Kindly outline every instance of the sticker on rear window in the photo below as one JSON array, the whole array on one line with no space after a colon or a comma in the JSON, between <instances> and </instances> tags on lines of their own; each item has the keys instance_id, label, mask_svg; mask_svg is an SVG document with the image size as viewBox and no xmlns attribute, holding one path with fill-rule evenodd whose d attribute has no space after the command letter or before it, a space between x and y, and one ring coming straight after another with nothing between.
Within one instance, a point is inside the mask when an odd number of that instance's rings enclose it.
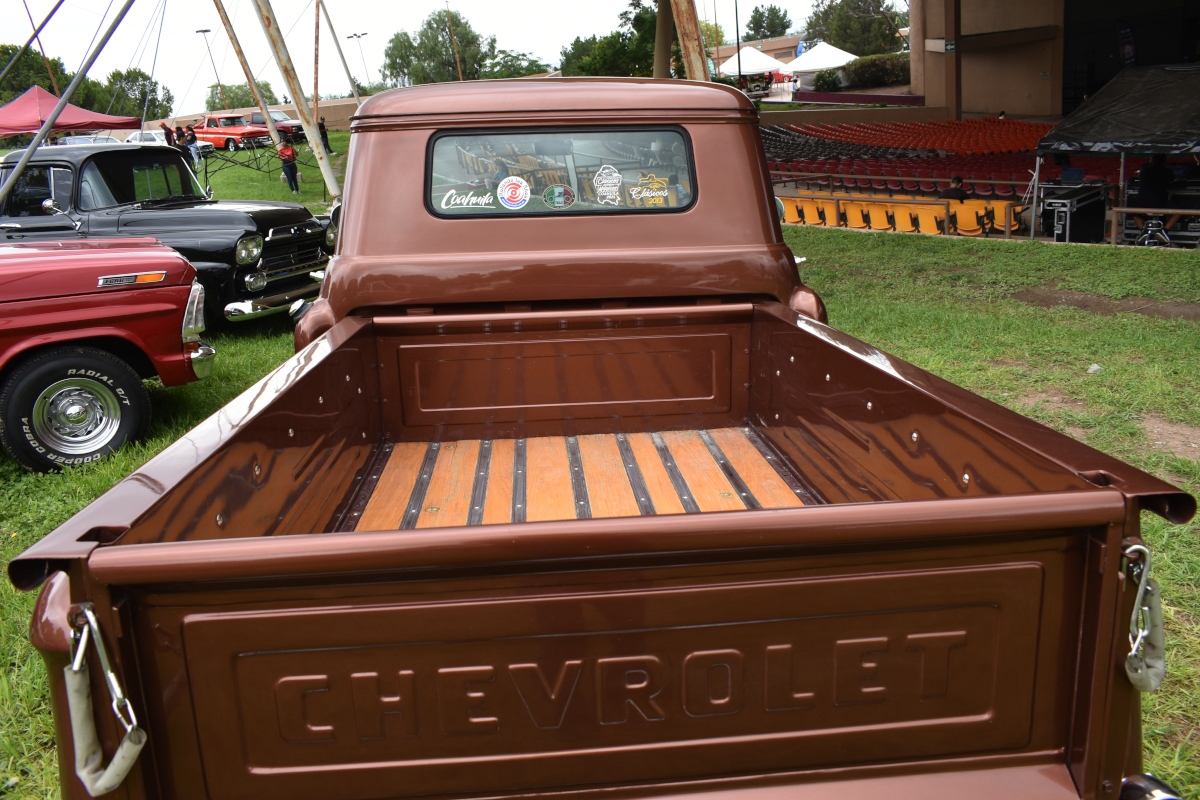
<instances>
[{"instance_id":1,"label":"sticker on rear window","mask_svg":"<svg viewBox=\"0 0 1200 800\"><path fill-rule=\"evenodd\" d=\"M561 184L548 186L542 195L542 199L548 209L557 210L563 210L568 208L575 203L575 193L569 186Z\"/></svg>"},{"instance_id":2,"label":"sticker on rear window","mask_svg":"<svg viewBox=\"0 0 1200 800\"><path fill-rule=\"evenodd\" d=\"M615 167L605 164L599 169L594 177L593 182L599 202L614 205L619 205L619 196L623 181L621 174Z\"/></svg>"},{"instance_id":3,"label":"sticker on rear window","mask_svg":"<svg viewBox=\"0 0 1200 800\"><path fill-rule=\"evenodd\" d=\"M516 176L510 176L500 181L497 187L497 195L501 204L511 210L522 209L530 199L530 186L523 178Z\"/></svg>"}]
</instances>

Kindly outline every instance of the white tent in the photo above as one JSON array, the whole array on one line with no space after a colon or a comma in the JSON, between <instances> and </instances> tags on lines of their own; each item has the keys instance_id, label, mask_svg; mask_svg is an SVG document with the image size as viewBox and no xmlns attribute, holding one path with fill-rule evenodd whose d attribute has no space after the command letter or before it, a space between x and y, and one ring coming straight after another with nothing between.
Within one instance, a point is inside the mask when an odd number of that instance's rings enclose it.
<instances>
[{"instance_id":1,"label":"white tent","mask_svg":"<svg viewBox=\"0 0 1200 800\"><path fill-rule=\"evenodd\" d=\"M738 66L740 54L741 67L740 75L751 75L769 72L779 72L784 71L783 63L772 57L750 46L745 46L736 54L719 66L719 73L725 75L739 75Z\"/></svg>"},{"instance_id":2,"label":"white tent","mask_svg":"<svg viewBox=\"0 0 1200 800\"><path fill-rule=\"evenodd\" d=\"M781 71L791 74L815 72L827 69L841 68L858 57L824 42L820 42L811 49L784 65Z\"/></svg>"}]
</instances>

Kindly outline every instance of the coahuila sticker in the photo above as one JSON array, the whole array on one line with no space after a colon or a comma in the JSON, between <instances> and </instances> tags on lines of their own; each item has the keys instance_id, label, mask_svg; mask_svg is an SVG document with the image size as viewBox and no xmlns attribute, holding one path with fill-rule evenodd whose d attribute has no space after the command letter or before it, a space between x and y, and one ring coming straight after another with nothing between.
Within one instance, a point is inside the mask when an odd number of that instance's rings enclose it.
<instances>
[{"instance_id":1,"label":"coahuila sticker","mask_svg":"<svg viewBox=\"0 0 1200 800\"><path fill-rule=\"evenodd\" d=\"M658 177L652 173L641 178L637 187L633 187L630 191L631 197L641 200L644 206L650 206L665 207L668 194L667 179Z\"/></svg>"},{"instance_id":2,"label":"coahuila sticker","mask_svg":"<svg viewBox=\"0 0 1200 800\"><path fill-rule=\"evenodd\" d=\"M462 195L452 188L443 197L440 204L442 209L463 208L494 208L494 196L490 191L479 194L472 190Z\"/></svg>"},{"instance_id":3,"label":"coahuila sticker","mask_svg":"<svg viewBox=\"0 0 1200 800\"><path fill-rule=\"evenodd\" d=\"M602 204L606 203L619 206L619 197L623 179L619 171L611 165L603 165L594 176L593 181L598 202Z\"/></svg>"},{"instance_id":4,"label":"coahuila sticker","mask_svg":"<svg viewBox=\"0 0 1200 800\"><path fill-rule=\"evenodd\" d=\"M569 186L561 184L556 184L548 187L543 193L542 198L547 208L554 210L563 210L572 206L576 199L574 191Z\"/></svg>"},{"instance_id":5,"label":"coahuila sticker","mask_svg":"<svg viewBox=\"0 0 1200 800\"><path fill-rule=\"evenodd\" d=\"M500 181L497 187L497 195L501 204L512 210L520 209L526 205L530 196L530 188L528 183L522 178L515 176L509 176Z\"/></svg>"}]
</instances>

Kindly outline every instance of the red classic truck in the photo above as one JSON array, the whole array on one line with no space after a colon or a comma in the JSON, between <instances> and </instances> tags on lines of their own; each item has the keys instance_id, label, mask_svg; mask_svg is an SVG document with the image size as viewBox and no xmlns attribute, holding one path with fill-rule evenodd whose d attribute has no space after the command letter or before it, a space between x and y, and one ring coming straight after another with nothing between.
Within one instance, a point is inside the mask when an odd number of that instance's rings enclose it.
<instances>
[{"instance_id":1,"label":"red classic truck","mask_svg":"<svg viewBox=\"0 0 1200 800\"><path fill-rule=\"evenodd\" d=\"M752 105L737 91L703 83L570 79L423 85L372 97L355 116L337 250L317 302L297 310L297 355L11 563L8 575L20 589L42 587L31 632L50 672L64 795L142 798L707 798L1101 798L1171 797L1142 771L1139 696L1162 680L1163 641L1148 553L1138 536L1142 509L1186 522L1196 502L1180 490L827 326L819 298L801 282L779 226Z\"/></svg>"},{"instance_id":2,"label":"red classic truck","mask_svg":"<svg viewBox=\"0 0 1200 800\"><path fill-rule=\"evenodd\" d=\"M271 142L267 128L262 124L255 125L248 122L244 115L234 112L219 112L205 115L194 123L193 128L199 141L211 143L215 148L234 151L250 147L269 147Z\"/></svg>"},{"instance_id":3,"label":"red classic truck","mask_svg":"<svg viewBox=\"0 0 1200 800\"><path fill-rule=\"evenodd\" d=\"M202 340L204 292L189 261L151 238L103 240L44 241L25 244L0 244L0 441L10 455L28 469L42 470L96 461L146 432L152 409L142 380L157 377L169 387L209 376L216 351Z\"/></svg>"}]
</instances>

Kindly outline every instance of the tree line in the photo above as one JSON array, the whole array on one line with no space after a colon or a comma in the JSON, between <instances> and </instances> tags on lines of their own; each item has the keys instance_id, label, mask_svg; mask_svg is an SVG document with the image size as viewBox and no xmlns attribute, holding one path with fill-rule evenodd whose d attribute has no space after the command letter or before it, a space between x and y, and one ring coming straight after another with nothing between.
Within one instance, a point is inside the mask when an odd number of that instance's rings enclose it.
<instances>
[{"instance_id":1,"label":"tree line","mask_svg":"<svg viewBox=\"0 0 1200 800\"><path fill-rule=\"evenodd\" d=\"M113 70L103 82L85 76L71 100L72 104L96 112L124 116L142 116L145 109L146 119L156 119L170 116L174 101L171 92L140 69ZM64 91L76 74L66 70L61 58L46 58L32 45L13 66L0 87L0 105L6 104L35 85L51 92ZM0 45L0 64L7 64L20 49L19 45Z\"/></svg>"}]
</instances>

